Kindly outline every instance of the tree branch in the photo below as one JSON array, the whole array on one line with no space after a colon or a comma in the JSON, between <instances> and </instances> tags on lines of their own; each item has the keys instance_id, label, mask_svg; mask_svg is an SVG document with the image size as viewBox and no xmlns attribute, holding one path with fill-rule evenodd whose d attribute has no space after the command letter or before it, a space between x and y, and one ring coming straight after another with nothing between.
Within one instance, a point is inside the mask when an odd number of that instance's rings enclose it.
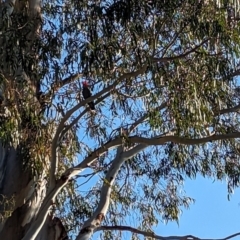
<instances>
[{"instance_id":1,"label":"tree branch","mask_svg":"<svg viewBox=\"0 0 240 240\"><path fill-rule=\"evenodd\" d=\"M172 238L166 237L164 237L157 235L153 232L149 232L140 230L132 227L126 226L101 226L97 228L95 232L100 231L111 231L115 230L124 231L130 231L130 232L142 235L146 237L150 237L156 239L164 240L168 240ZM182 239L180 238L182 237L178 237L178 240Z\"/></svg>"},{"instance_id":2,"label":"tree branch","mask_svg":"<svg viewBox=\"0 0 240 240\"><path fill-rule=\"evenodd\" d=\"M143 150L147 147L148 147L148 146L144 144L140 144L136 146L129 150L123 154L124 159L129 159L133 157L138 153Z\"/></svg>"},{"instance_id":3,"label":"tree branch","mask_svg":"<svg viewBox=\"0 0 240 240\"><path fill-rule=\"evenodd\" d=\"M219 113L222 114L230 113L234 112L238 112L240 109L240 104L239 104L234 107L220 110Z\"/></svg>"},{"instance_id":4,"label":"tree branch","mask_svg":"<svg viewBox=\"0 0 240 240\"><path fill-rule=\"evenodd\" d=\"M122 146L118 147L115 159L113 161L107 173L102 186L101 191L99 203L96 209L91 218L86 221L83 226L76 240L81 240L86 238L87 235L90 239L90 237L94 232L96 228L100 225L106 214L108 210L110 202L110 197L113 185L115 181L117 175L124 161L131 157L135 155L146 147L146 145L139 145L126 152L125 153Z\"/></svg>"},{"instance_id":5,"label":"tree branch","mask_svg":"<svg viewBox=\"0 0 240 240\"><path fill-rule=\"evenodd\" d=\"M83 74L82 73L79 73L72 75L60 81L58 81L54 82L51 86L51 88L48 93L46 93L43 97L48 100L52 96L53 92L55 92L64 86L73 82L77 79L83 76Z\"/></svg>"},{"instance_id":6,"label":"tree branch","mask_svg":"<svg viewBox=\"0 0 240 240\"><path fill-rule=\"evenodd\" d=\"M195 52L194 51L200 47L209 40L209 39L210 38L206 39L196 46L190 50L182 54L175 56L171 57L155 58L152 59L153 63L160 62L164 63L167 62L174 60L183 58L185 57L191 53Z\"/></svg>"},{"instance_id":7,"label":"tree branch","mask_svg":"<svg viewBox=\"0 0 240 240\"><path fill-rule=\"evenodd\" d=\"M170 42L166 47L163 52L162 55L163 56L167 53L168 49L173 45L176 40L182 32L184 28L185 27L182 27L179 32L175 33L175 37L174 35L172 39Z\"/></svg>"},{"instance_id":8,"label":"tree branch","mask_svg":"<svg viewBox=\"0 0 240 240\"><path fill-rule=\"evenodd\" d=\"M106 215L108 208L109 208L111 191L112 191L112 187L115 181L115 179L120 168L125 159L124 160L123 153L123 147L119 146L117 150L116 156L111 165L111 166L108 171L104 180L103 179L103 184L101 190L99 203L91 218L90 218L83 224L82 228L77 237L76 240L89 239L92 235L96 227L100 225Z\"/></svg>"},{"instance_id":9,"label":"tree branch","mask_svg":"<svg viewBox=\"0 0 240 240\"><path fill-rule=\"evenodd\" d=\"M51 155L52 157L50 175L50 187L54 186L55 182L55 174L57 163L56 151L59 138L59 136L63 130L65 122L68 120L71 115L81 107L90 102L96 99L106 93L110 91L116 87L118 83L122 81L127 78L135 77L139 75L144 73L146 71L148 64L146 63L139 69L134 72L126 73L121 76L111 85L101 91L93 96L83 101L82 101L67 112L60 122L55 134L54 138L52 142ZM193 52L202 45L210 39L207 39L203 41L203 42L192 49L183 54L174 57L166 58L153 58L153 63L162 62L166 62L181 58L182 58Z\"/></svg>"},{"instance_id":10,"label":"tree branch","mask_svg":"<svg viewBox=\"0 0 240 240\"><path fill-rule=\"evenodd\" d=\"M22 239L23 240L35 240L35 239L40 231L47 217L49 209L52 203L52 202L60 191L68 182L70 178L69 177L67 178L62 178L57 181L56 184L53 189L49 189L49 190L45 198L44 199L40 209L36 217L25 235Z\"/></svg>"},{"instance_id":11,"label":"tree branch","mask_svg":"<svg viewBox=\"0 0 240 240\"><path fill-rule=\"evenodd\" d=\"M98 157L98 151L101 152L105 152L107 148L108 149L112 148L112 144L115 147L121 145L122 140L123 139L119 138L112 141L108 142L102 147L97 150L83 161L82 163L78 165L74 168L69 169L64 173L60 179L56 181L56 183L53 187L49 189L38 213L36 218L22 240L34 240L38 234L42 227L46 219L48 212L53 200L61 190L68 182L71 178L79 173Z\"/></svg>"},{"instance_id":12,"label":"tree branch","mask_svg":"<svg viewBox=\"0 0 240 240\"><path fill-rule=\"evenodd\" d=\"M27 233L23 240L33 240L40 230L46 218L52 199L54 199L62 188L66 185L70 178L78 174L85 168L87 167L101 155L105 152L122 144L122 138L118 137L118 138L111 140L96 150L83 161L75 167L68 169L56 183L54 187L49 189L46 198L45 198L37 216L36 219ZM129 137L129 141L132 143L136 143L141 144L125 153L112 164L112 166L116 166L109 169L109 173L108 177L113 177L110 182L114 180L119 164L122 164L123 161L150 145L161 145L167 142L171 142L179 144L187 144L185 145L193 144L197 144L206 143L206 142L240 137L240 132L233 133L216 135L203 138L195 139L191 139L175 136L167 136L155 138L150 139L136 136Z\"/></svg>"},{"instance_id":13,"label":"tree branch","mask_svg":"<svg viewBox=\"0 0 240 240\"><path fill-rule=\"evenodd\" d=\"M88 106L84 111L77 116L69 125L64 128L59 138L60 141L61 139L66 133L66 132L74 126L89 110L90 112L90 108ZM100 99L99 97L95 103L95 105L96 105L101 102L105 99L111 95L109 91L108 93L103 96Z\"/></svg>"},{"instance_id":14,"label":"tree branch","mask_svg":"<svg viewBox=\"0 0 240 240\"><path fill-rule=\"evenodd\" d=\"M237 70L231 74L231 77L235 77L240 75L240 69Z\"/></svg>"},{"instance_id":15,"label":"tree branch","mask_svg":"<svg viewBox=\"0 0 240 240\"><path fill-rule=\"evenodd\" d=\"M50 188L44 201L34 222L23 239L24 240L34 240L44 223L48 213L49 208L51 205L52 200L56 197L59 192L68 182L70 178L76 175L80 172L95 160L102 154L108 150L115 147L122 145L122 139L118 137L117 139L111 140L96 150L81 163L75 167L68 169L56 183L54 187ZM141 144L125 153L115 159L111 167L108 172L106 178L112 185L113 183L119 168L123 161L140 151L149 145L160 145L164 144L169 141L174 143L183 144L198 144L205 143L209 141L220 140L240 137L240 132L233 133L216 135L203 138L195 139L191 139L175 136L167 136L155 138L150 139L136 136L129 137L129 141L133 143ZM97 216L98 221L100 221L99 216ZM226 240L230 238L226 238L222 240Z\"/></svg>"},{"instance_id":16,"label":"tree branch","mask_svg":"<svg viewBox=\"0 0 240 240\"><path fill-rule=\"evenodd\" d=\"M207 137L195 139L186 138L182 137L174 136L168 136L152 138L146 138L137 136L129 137L129 141L133 143L138 143L148 145L162 145L168 142L172 142L177 144L194 145L200 144L212 141L223 140L236 138L240 138L240 134L239 132L235 132L233 133L223 134L215 135L217 134L213 135Z\"/></svg>"},{"instance_id":17,"label":"tree branch","mask_svg":"<svg viewBox=\"0 0 240 240\"><path fill-rule=\"evenodd\" d=\"M153 232L149 232L140 230L132 227L126 226L101 226L96 229L95 232L100 231L105 231L103 230L110 231L116 230L123 231L130 231L130 232L142 235L146 237L149 237L160 240L228 240L235 237L240 235L240 232L229 236L224 238L218 239L209 239L211 238L205 239L199 238L192 235L180 236L173 236L163 237L159 235L157 235Z\"/></svg>"},{"instance_id":18,"label":"tree branch","mask_svg":"<svg viewBox=\"0 0 240 240\"><path fill-rule=\"evenodd\" d=\"M87 157L79 164L72 168L67 169L63 175L64 176L70 176L72 177L78 174L85 168L86 168L92 164L95 160L110 149L116 148L122 144L122 139L119 137L109 141L102 146L97 149L93 152Z\"/></svg>"},{"instance_id":19,"label":"tree branch","mask_svg":"<svg viewBox=\"0 0 240 240\"><path fill-rule=\"evenodd\" d=\"M132 124L128 131L130 133L140 124L149 117L149 113L148 112L146 113ZM155 111L159 111L163 109L167 106L167 102L162 103L161 105L154 109Z\"/></svg>"},{"instance_id":20,"label":"tree branch","mask_svg":"<svg viewBox=\"0 0 240 240\"><path fill-rule=\"evenodd\" d=\"M123 148L119 147L115 158L109 170L106 175L101 191L100 199L99 204L96 210L91 218L85 222L76 240L89 239L95 231L96 227L100 225L106 214L109 206L110 200L111 189L112 187L118 172L122 164L126 159L130 158L148 146L146 145L159 145L164 143L168 141L179 143L192 144L192 141L195 141L195 144L199 144L207 140L212 139L216 140L224 138L228 138L240 136L240 133L230 133L232 134L219 135L211 136L206 138L198 139L190 139L182 138L174 136L167 136L149 139L135 136L129 138L130 142L141 143L132 149L127 152L123 152ZM148 236L149 233L141 231L140 233L150 237L154 237L157 239L167 240L168 239L177 239L182 240L195 239L191 236L179 237L165 237L165 238L158 236L151 232ZM139 230L135 230L135 232Z\"/></svg>"},{"instance_id":21,"label":"tree branch","mask_svg":"<svg viewBox=\"0 0 240 240\"><path fill-rule=\"evenodd\" d=\"M236 138L240 138L240 134L239 132L235 132L235 133L212 135L208 137L193 139L175 136L161 136L153 138L146 138L137 136L133 136L128 138L129 142L143 145L144 149L147 146L154 145L152 146L162 145L168 142L172 142L177 144L194 145L206 143L212 141L231 139ZM89 166L93 162L100 156L104 153L108 151L110 149L115 148L122 144L122 138L118 137L114 139L109 141L89 155L86 159L79 164L72 168L70 168L62 175L65 176L70 176L72 177L78 174L85 168ZM130 152L128 157L129 159L130 157ZM141 146L138 147L141 148Z\"/></svg>"},{"instance_id":22,"label":"tree branch","mask_svg":"<svg viewBox=\"0 0 240 240\"><path fill-rule=\"evenodd\" d=\"M52 142L51 153L51 159L50 178L50 188L54 187L55 183L55 175L56 167L58 164L56 154L59 137L59 136L64 128L64 126L65 122L69 119L71 115L81 107L92 101L93 101L104 94L111 91L120 82L127 78L135 77L145 72L147 68L147 65L145 65L141 68L134 72L126 73L121 76L111 85L102 90L98 93L83 101L82 101L75 106L73 108L66 112L65 116L62 119L59 124Z\"/></svg>"}]
</instances>

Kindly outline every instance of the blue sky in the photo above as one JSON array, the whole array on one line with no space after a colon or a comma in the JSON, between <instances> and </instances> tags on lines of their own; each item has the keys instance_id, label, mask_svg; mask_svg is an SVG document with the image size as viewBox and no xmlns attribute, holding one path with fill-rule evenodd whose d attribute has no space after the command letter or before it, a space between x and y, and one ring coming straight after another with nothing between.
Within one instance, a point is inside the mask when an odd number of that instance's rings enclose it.
<instances>
[{"instance_id":1,"label":"blue sky","mask_svg":"<svg viewBox=\"0 0 240 240\"><path fill-rule=\"evenodd\" d=\"M240 189L235 190L235 193L231 196L230 201L228 201L227 194L227 187L226 182L222 182L218 181L214 182L210 179L206 179L199 177L194 180L186 180L184 189L187 195L195 199L197 201L189 207L191 209L184 209L179 221L179 225L175 222L170 222L167 224L160 223L156 229L155 233L162 236L168 236L172 235L181 236L190 234L200 238L210 239L211 238L217 239L223 238L240 231ZM94 240L98 239L99 234L96 234L93 238ZM130 239L127 233L123 239ZM233 238L235 240L240 239L240 236Z\"/></svg>"},{"instance_id":2,"label":"blue sky","mask_svg":"<svg viewBox=\"0 0 240 240\"><path fill-rule=\"evenodd\" d=\"M199 177L195 180L187 180L185 184L185 190L188 195L194 198L196 202L192 204L189 210L184 210L182 215L180 218L179 226L175 223L169 223L166 225L160 225L156 230L156 234L164 236L175 235L186 235L190 234L200 238L223 238L240 231L240 189L236 189L228 202L227 195L227 187L226 182L222 182L218 181L214 182L210 179L206 179ZM240 236L236 236L234 240L240 239Z\"/></svg>"},{"instance_id":3,"label":"blue sky","mask_svg":"<svg viewBox=\"0 0 240 240\"><path fill-rule=\"evenodd\" d=\"M195 203L190 206L190 209L184 209L179 221L179 225L175 222L170 222L166 224L160 222L158 226L154 229L156 234L164 237L176 235L175 236L193 235L196 237L203 239L222 239L238 232L240 232L240 189L236 189L234 193L228 202L227 182L214 181L200 176L193 180L186 180L184 187L187 195L196 199ZM124 240L131 240L130 235L125 231L122 238ZM97 233L93 236L93 240L99 240L99 233ZM239 240L240 236L237 236L231 240ZM132 226L134 227L134 222Z\"/></svg>"}]
</instances>

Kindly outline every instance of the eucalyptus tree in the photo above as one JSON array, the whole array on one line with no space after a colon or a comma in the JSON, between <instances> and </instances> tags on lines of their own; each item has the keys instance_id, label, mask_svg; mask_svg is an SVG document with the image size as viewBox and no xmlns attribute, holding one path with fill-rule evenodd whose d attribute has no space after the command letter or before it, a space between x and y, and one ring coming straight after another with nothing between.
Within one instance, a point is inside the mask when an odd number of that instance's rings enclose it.
<instances>
[{"instance_id":1,"label":"eucalyptus tree","mask_svg":"<svg viewBox=\"0 0 240 240\"><path fill-rule=\"evenodd\" d=\"M182 193L184 180L199 175L221 180L227 177L229 194L239 185L239 108L239 89L236 78L240 74L239 59L240 18L238 1L192 0L144 1L81 1L7 0L1 3L0 26L0 119L1 123L0 134L0 239L67 239L71 237L78 239L90 239L95 232L100 231L102 239L121 239L121 231L131 231L133 240L142 235L158 239L166 239L153 233L152 228L161 221L178 221L180 212L194 200ZM91 85L92 96L82 99L83 80ZM135 219L135 226L130 226L129 218ZM90 102L95 104L95 110L88 108Z\"/></svg>"}]
</instances>

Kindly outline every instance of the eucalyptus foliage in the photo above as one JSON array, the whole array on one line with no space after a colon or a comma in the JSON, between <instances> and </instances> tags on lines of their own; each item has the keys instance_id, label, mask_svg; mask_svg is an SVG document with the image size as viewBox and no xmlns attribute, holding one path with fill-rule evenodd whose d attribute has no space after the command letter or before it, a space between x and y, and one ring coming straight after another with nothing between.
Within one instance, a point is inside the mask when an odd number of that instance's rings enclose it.
<instances>
[{"instance_id":1,"label":"eucalyptus foliage","mask_svg":"<svg viewBox=\"0 0 240 240\"><path fill-rule=\"evenodd\" d=\"M42 9L41 30L34 42L27 38L29 29L35 27L24 12L28 12L27 4L21 13L14 13L9 20L2 23L2 32L0 37L3 44L0 54L1 73L0 82L5 88L5 107L10 113L1 117L0 137L6 142L17 146L23 151L24 169L32 169L33 176L38 176L44 170L49 174L49 162L44 162L45 156L50 154L51 136L66 113L82 100L82 80L88 80L94 95L105 89L109 89L95 100L97 112L92 112L85 106L75 111L65 124L65 128L58 143L58 153L60 157L58 172L59 177L67 169L78 164L100 147L120 136L126 149L130 149L136 145L130 141L133 136L156 138L167 135L172 135L189 140L185 144L168 141L161 145L151 146L126 161L122 165L111 193L111 203L102 225L128 225L130 217L134 219L136 227L149 231L161 221L178 220L183 208L188 208L194 200L186 195L183 188L184 179L193 179L198 175L220 180L227 180L229 194L240 184L239 138L206 141L199 144L192 144L190 139L200 139L212 136L239 132L239 102L240 98L237 77L240 73L239 57L240 51L240 18L238 1L175 0L159 1L139 0L99 1L43 1ZM109 149L90 165L88 170L78 175L57 196L55 214L60 217L65 225L72 234L78 233L81 226L93 213L99 201L100 191L108 170L116 153L115 149ZM103 239L121 239L121 235L114 232L104 232ZM20 65L31 80L27 81L22 75L16 75ZM16 76L13 81L8 81L8 76ZM34 84L34 91L29 85ZM37 103L32 101L35 96Z\"/></svg>"}]
</instances>

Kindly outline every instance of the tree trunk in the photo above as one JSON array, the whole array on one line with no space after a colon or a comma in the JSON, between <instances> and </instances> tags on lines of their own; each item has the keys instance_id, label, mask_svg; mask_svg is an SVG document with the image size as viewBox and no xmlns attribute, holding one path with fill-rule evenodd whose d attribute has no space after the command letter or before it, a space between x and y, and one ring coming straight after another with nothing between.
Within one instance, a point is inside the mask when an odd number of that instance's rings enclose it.
<instances>
[{"instance_id":1,"label":"tree trunk","mask_svg":"<svg viewBox=\"0 0 240 240\"><path fill-rule=\"evenodd\" d=\"M24 233L28 227L28 225L34 217L39 209L40 203L45 195L45 188L44 179L42 179L37 183L31 178L31 174L29 170L24 170L22 162L23 162L22 156L19 150L19 148L15 149L13 147L3 148L1 145L1 150L4 150L6 152L5 157L0 159L1 167L1 186L0 190L1 196L1 212L2 218L0 236L1 239L21 239L24 235Z\"/></svg>"},{"instance_id":2,"label":"tree trunk","mask_svg":"<svg viewBox=\"0 0 240 240\"><path fill-rule=\"evenodd\" d=\"M47 183L46 178L49 167L49 163L48 144L50 140L49 135L49 129L41 123L41 114L44 110L40 98L40 82L38 70L39 61L38 50L39 36L42 22L41 19L41 9L39 0L20 1L10 0L1 5L1 9L5 9L9 6L14 6L14 11L6 11L10 15L2 16L0 42L1 48L0 55L1 95L2 103L0 106L0 121L1 125L0 138L0 239L4 239L13 240L22 239L29 228L32 221L36 216L43 200L46 195ZM43 227L37 238L38 239L65 239L66 233L59 219L55 218L49 217ZM38 142L39 136L44 136L48 141ZM40 150L44 147L44 151ZM6 31L11 28L11 31Z\"/></svg>"}]
</instances>

